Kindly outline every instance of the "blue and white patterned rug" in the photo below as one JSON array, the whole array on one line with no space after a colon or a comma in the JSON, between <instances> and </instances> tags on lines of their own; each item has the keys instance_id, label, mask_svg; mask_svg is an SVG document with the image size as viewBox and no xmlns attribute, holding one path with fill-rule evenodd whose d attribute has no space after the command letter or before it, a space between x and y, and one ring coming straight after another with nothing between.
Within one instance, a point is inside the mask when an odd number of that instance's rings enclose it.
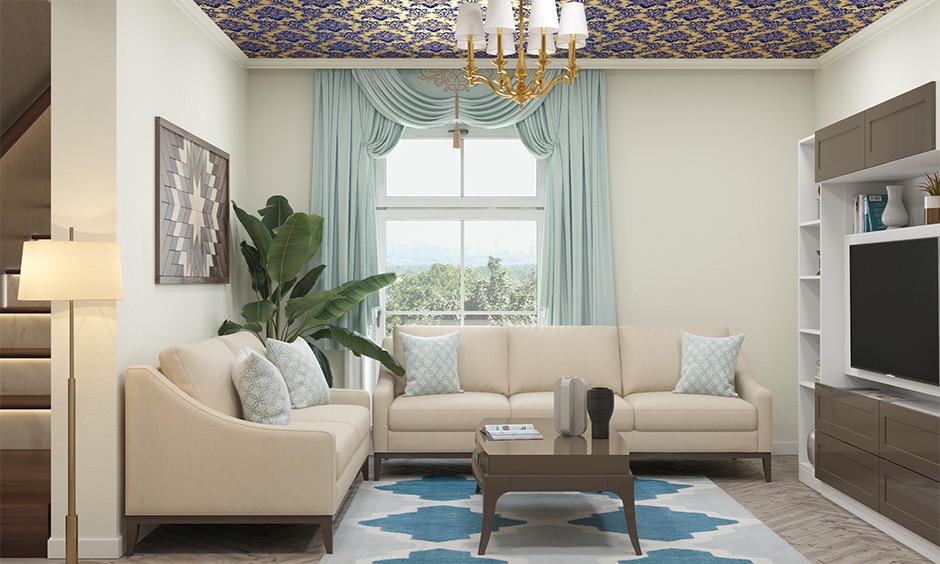
<instances>
[{"instance_id":1,"label":"blue and white patterned rug","mask_svg":"<svg viewBox=\"0 0 940 564\"><path fill-rule=\"evenodd\" d=\"M707 564L808 562L805 558L705 477L636 478L636 516L642 556L633 555L619 497L604 493L508 493L499 498L493 532L485 556L477 556L481 524L482 496L475 493L475 481L465 476L423 476L362 483L334 535L334 553L323 558L322 563L428 563L547 564L643 562L647 563L688 562Z\"/></svg>"}]
</instances>

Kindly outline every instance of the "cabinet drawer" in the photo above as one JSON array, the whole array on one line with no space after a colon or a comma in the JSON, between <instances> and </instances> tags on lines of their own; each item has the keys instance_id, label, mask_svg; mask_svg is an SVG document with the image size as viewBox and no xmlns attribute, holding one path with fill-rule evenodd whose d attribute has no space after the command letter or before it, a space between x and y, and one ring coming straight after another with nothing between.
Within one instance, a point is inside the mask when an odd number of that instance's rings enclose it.
<instances>
[{"instance_id":1,"label":"cabinet drawer","mask_svg":"<svg viewBox=\"0 0 940 564\"><path fill-rule=\"evenodd\" d=\"M880 512L891 519L935 544L940 545L940 483L882 459L881 471Z\"/></svg>"},{"instance_id":2,"label":"cabinet drawer","mask_svg":"<svg viewBox=\"0 0 940 564\"><path fill-rule=\"evenodd\" d=\"M891 403L881 403L879 416L881 429L879 451L881 457L936 481L940 481L940 417Z\"/></svg>"},{"instance_id":3,"label":"cabinet drawer","mask_svg":"<svg viewBox=\"0 0 940 564\"><path fill-rule=\"evenodd\" d=\"M822 433L817 430L816 465L815 474L817 478L871 508L877 511L879 499L879 457Z\"/></svg>"},{"instance_id":4,"label":"cabinet drawer","mask_svg":"<svg viewBox=\"0 0 940 564\"><path fill-rule=\"evenodd\" d=\"M819 130L815 133L815 180L818 182L839 176L865 168L865 124L864 113L858 113Z\"/></svg>"},{"instance_id":5,"label":"cabinet drawer","mask_svg":"<svg viewBox=\"0 0 940 564\"><path fill-rule=\"evenodd\" d=\"M879 403L877 399L862 395L849 390L840 389L822 384L816 384L816 403L815 426L818 431L874 454L879 453L879 427L878 423Z\"/></svg>"},{"instance_id":6,"label":"cabinet drawer","mask_svg":"<svg viewBox=\"0 0 940 564\"><path fill-rule=\"evenodd\" d=\"M931 82L873 107L865 111L865 167L871 167L934 149L936 144L935 89L936 82Z\"/></svg>"}]
</instances>

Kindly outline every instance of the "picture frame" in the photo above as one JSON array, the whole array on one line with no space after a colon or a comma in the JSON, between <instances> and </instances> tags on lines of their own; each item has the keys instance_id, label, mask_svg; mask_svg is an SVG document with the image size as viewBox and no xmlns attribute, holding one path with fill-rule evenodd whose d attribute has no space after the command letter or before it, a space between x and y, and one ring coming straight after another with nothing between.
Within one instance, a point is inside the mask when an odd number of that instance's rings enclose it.
<instances>
[{"instance_id":1,"label":"picture frame","mask_svg":"<svg viewBox=\"0 0 940 564\"><path fill-rule=\"evenodd\" d=\"M155 119L155 193L156 199L155 284L212 284L229 282L230 251L229 190L229 154L157 115Z\"/></svg>"}]
</instances>

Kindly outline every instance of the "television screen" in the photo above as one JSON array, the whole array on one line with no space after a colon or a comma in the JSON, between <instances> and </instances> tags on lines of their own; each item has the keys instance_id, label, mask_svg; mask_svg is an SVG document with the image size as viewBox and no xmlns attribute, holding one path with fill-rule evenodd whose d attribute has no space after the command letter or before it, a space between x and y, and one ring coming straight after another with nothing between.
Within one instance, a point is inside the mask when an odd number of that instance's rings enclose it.
<instances>
[{"instance_id":1,"label":"television screen","mask_svg":"<svg viewBox=\"0 0 940 564\"><path fill-rule=\"evenodd\" d=\"M940 277L940 237L923 238L850 245L849 251L850 362L852 367L891 376L940 385L940 290L938 284Z\"/></svg>"}]
</instances>

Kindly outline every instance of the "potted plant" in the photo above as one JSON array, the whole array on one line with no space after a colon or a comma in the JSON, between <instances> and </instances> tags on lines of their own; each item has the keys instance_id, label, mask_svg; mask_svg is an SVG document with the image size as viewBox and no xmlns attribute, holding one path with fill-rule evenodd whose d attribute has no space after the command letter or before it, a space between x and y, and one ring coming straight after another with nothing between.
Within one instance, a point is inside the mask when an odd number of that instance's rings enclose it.
<instances>
[{"instance_id":1,"label":"potted plant","mask_svg":"<svg viewBox=\"0 0 940 564\"><path fill-rule=\"evenodd\" d=\"M332 371L327 358L315 343L319 339L332 339L358 356L364 355L377 360L398 376L404 376L404 370L393 356L362 334L333 324L338 319L357 305L369 294L393 283L397 276L393 273L385 273L347 282L333 289L314 291L314 286L326 266L319 265L303 273L304 268L321 246L324 218L319 215L293 211L286 198L277 194L268 199L266 207L259 210L260 218L246 212L233 203L235 214L253 244L242 241L240 245L257 299L244 305L241 314L244 319L242 324L225 319L217 333L222 336L242 330L252 331L264 344L265 337L290 342L301 336L308 343L318 360L328 383L332 387Z\"/></svg>"},{"instance_id":2,"label":"potted plant","mask_svg":"<svg viewBox=\"0 0 940 564\"><path fill-rule=\"evenodd\" d=\"M940 173L924 173L925 180L918 185L921 190L927 193L924 203L924 210L925 224L927 225L940 223Z\"/></svg>"}]
</instances>

